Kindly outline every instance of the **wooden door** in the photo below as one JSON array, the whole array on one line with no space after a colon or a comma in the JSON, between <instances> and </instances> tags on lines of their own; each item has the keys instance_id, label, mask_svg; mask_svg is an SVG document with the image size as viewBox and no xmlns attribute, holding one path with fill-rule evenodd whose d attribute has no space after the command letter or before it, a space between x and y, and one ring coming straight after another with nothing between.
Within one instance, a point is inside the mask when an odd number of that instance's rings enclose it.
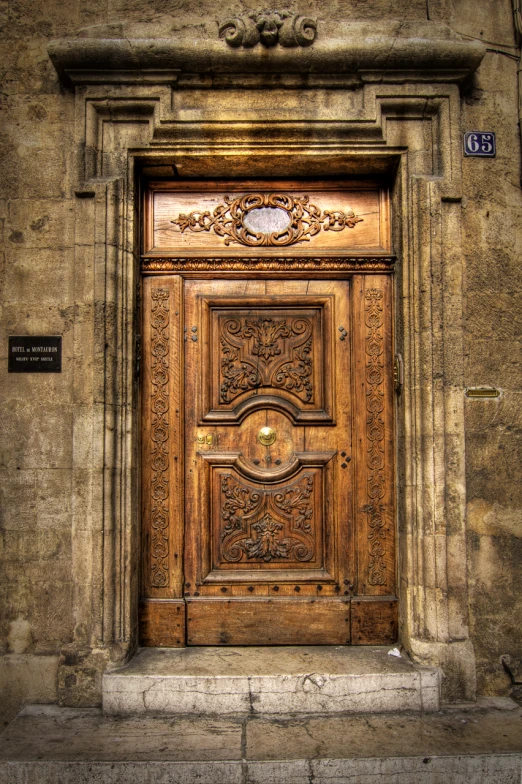
<instances>
[{"instance_id":1,"label":"wooden door","mask_svg":"<svg viewBox=\"0 0 522 784\"><path fill-rule=\"evenodd\" d=\"M156 185L147 196L142 310L143 496L143 547L140 634L144 645L380 644L396 641L395 555L391 279L386 193L370 187L336 192L328 182L302 196L303 184L284 184L293 198L275 195L294 222L283 238L245 234L248 184L238 184L225 196L212 184L195 196L185 184ZM265 184L263 199L270 201L273 184ZM269 244L285 242L277 257ZM201 211L184 214L197 203ZM353 257L342 253L351 244Z\"/></svg>"},{"instance_id":2,"label":"wooden door","mask_svg":"<svg viewBox=\"0 0 522 784\"><path fill-rule=\"evenodd\" d=\"M372 546L365 527L359 553L354 515L357 494L356 465L362 457L361 478L368 466L368 454L356 455L354 363L358 349L350 305L350 280L256 281L185 281L185 446L185 599L187 603L187 644L192 645L246 644L345 644L351 642L351 606L357 562L386 555L382 546ZM362 380L364 406L359 436L366 441L369 415L368 396L378 392L372 406L384 404L384 368L365 369ZM383 356L385 337L381 290L364 290L366 322L377 312L382 333L369 348ZM381 455L372 433L370 462L375 464ZM368 385L371 371L378 374L379 389ZM369 492L382 497L383 487L379 481ZM363 489L362 508L370 501L367 487ZM369 530L380 539L379 521ZM364 326L359 335L365 342L368 327Z\"/></svg>"}]
</instances>

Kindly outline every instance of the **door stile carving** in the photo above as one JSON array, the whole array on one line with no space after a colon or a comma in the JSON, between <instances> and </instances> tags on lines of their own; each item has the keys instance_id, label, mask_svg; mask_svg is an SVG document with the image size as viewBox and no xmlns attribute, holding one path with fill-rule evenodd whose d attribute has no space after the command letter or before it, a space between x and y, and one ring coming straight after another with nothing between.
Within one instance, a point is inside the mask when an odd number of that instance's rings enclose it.
<instances>
[{"instance_id":1,"label":"door stile carving","mask_svg":"<svg viewBox=\"0 0 522 784\"><path fill-rule=\"evenodd\" d=\"M366 390L366 413L367 486L368 501L364 509L368 516L369 534L369 548L368 581L371 586L384 586L387 581L387 566L385 558L388 544L385 529L386 506L383 502L386 490L385 435L385 415L384 384L385 380L383 292L382 288L373 288L365 290L365 325L367 329L365 340Z\"/></svg>"},{"instance_id":2,"label":"door stile carving","mask_svg":"<svg viewBox=\"0 0 522 784\"><path fill-rule=\"evenodd\" d=\"M353 277L353 319L360 329L354 329L355 349L354 383L356 435L356 484L355 507L356 537L355 553L357 561L355 592L351 607L351 626L352 644L369 644L396 640L398 632L398 606L395 598L396 584L395 542L396 536L394 478L393 422L394 400L392 378L392 278L387 275L362 275Z\"/></svg>"},{"instance_id":3,"label":"door stile carving","mask_svg":"<svg viewBox=\"0 0 522 784\"><path fill-rule=\"evenodd\" d=\"M358 342L355 371L357 419L360 423L357 454L358 466L357 479L358 579L359 593L365 595L392 595L395 590L395 536L393 478L393 397L391 367L392 361L391 282L387 276L361 277L355 285L354 316L364 328L355 332Z\"/></svg>"},{"instance_id":4,"label":"door stile carving","mask_svg":"<svg viewBox=\"0 0 522 784\"><path fill-rule=\"evenodd\" d=\"M183 282L180 276L172 275L161 279L145 278L143 288L143 348L142 405L144 425L142 444L143 475L142 516L144 535L142 570L142 601L140 605L140 636L144 644L153 645L185 646L185 609L182 601L184 509L183 492L183 326Z\"/></svg>"},{"instance_id":5,"label":"door stile carving","mask_svg":"<svg viewBox=\"0 0 522 784\"><path fill-rule=\"evenodd\" d=\"M150 585L154 588L168 588L170 583L169 554L169 540L171 491L169 474L170 464L169 436L170 396L169 382L170 308L170 292L168 288L156 288L151 291L150 325L151 329L150 352L151 356L151 382L152 390L150 396L151 422L150 439L150 492L151 506L150 513L151 537L149 553Z\"/></svg>"}]
</instances>

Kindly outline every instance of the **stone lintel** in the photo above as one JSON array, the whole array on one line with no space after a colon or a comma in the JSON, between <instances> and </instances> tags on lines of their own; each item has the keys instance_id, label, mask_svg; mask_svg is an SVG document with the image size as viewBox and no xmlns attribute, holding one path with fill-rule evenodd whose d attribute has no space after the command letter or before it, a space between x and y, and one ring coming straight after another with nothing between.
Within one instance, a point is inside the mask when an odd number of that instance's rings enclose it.
<instances>
[{"instance_id":1,"label":"stone lintel","mask_svg":"<svg viewBox=\"0 0 522 784\"><path fill-rule=\"evenodd\" d=\"M274 87L274 75L285 76L287 88L353 88L364 82L424 82L428 81L461 83L475 71L485 54L485 46L480 42L460 39L449 28L426 22L413 38L408 29L404 32L395 20L385 23L344 23L330 38L324 30L313 44L305 49L272 48L232 49L218 38L185 39L181 38L71 38L51 41L48 50L61 80L66 84L119 83L172 83L186 79L194 86L194 79L201 86Z\"/></svg>"}]
</instances>

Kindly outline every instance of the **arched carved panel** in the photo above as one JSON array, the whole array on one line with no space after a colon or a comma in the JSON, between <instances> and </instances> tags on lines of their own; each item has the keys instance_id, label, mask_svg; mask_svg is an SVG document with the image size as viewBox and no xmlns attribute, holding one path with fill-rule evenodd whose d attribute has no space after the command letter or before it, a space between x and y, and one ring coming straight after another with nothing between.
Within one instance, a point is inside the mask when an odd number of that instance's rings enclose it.
<instances>
[{"instance_id":1,"label":"arched carved panel","mask_svg":"<svg viewBox=\"0 0 522 784\"><path fill-rule=\"evenodd\" d=\"M239 577L247 571L251 581L266 580L270 572L287 570L290 578L299 569L300 580L316 579L320 572L324 579L328 578L324 555L325 527L331 526L332 522L325 508L324 468L318 465L301 469L294 477L269 484L245 477L233 466L210 466L209 470L211 571L207 577L212 580L227 579L235 572Z\"/></svg>"},{"instance_id":2,"label":"arched carved panel","mask_svg":"<svg viewBox=\"0 0 522 784\"><path fill-rule=\"evenodd\" d=\"M333 324L330 297L308 298L306 302L285 297L278 298L277 305L270 297L252 297L247 307L244 300L220 299L202 301L205 357L203 361L203 421L215 423L238 423L249 413L258 409L271 408L282 411L295 422L333 422L332 345Z\"/></svg>"}]
</instances>

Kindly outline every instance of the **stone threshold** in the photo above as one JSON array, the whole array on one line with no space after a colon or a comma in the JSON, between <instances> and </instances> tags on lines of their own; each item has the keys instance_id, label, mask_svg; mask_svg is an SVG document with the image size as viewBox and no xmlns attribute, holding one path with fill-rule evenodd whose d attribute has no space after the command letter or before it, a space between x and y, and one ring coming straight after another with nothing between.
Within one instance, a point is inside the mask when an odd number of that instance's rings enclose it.
<instances>
[{"instance_id":1,"label":"stone threshold","mask_svg":"<svg viewBox=\"0 0 522 784\"><path fill-rule=\"evenodd\" d=\"M268 647L144 648L124 667L105 674L103 678L103 709L106 715L144 714L265 715L275 716L403 711L437 711L440 704L440 672L437 668L421 667L402 657L389 655L391 647L311 646Z\"/></svg>"},{"instance_id":2,"label":"stone threshold","mask_svg":"<svg viewBox=\"0 0 522 784\"><path fill-rule=\"evenodd\" d=\"M405 712L401 713L273 718L257 716L234 717L164 716L107 717L98 709L70 709L53 706L27 706L0 736L0 784L162 784L325 784L374 784L378 781L406 784L516 784L522 780L522 709L511 700L499 698L458 709L446 708L434 713Z\"/></svg>"}]
</instances>

